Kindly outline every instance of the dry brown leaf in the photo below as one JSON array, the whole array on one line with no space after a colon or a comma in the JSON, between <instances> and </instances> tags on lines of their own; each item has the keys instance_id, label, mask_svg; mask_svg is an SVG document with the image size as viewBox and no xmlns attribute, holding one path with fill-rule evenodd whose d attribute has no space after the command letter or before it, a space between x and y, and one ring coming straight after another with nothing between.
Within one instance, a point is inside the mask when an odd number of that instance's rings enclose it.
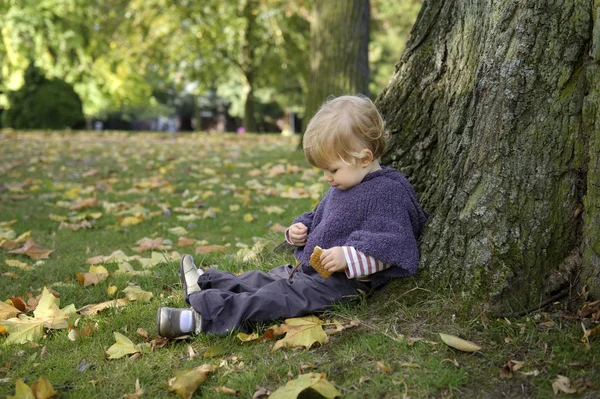
<instances>
[{"instance_id":1,"label":"dry brown leaf","mask_svg":"<svg viewBox=\"0 0 600 399\"><path fill-rule=\"evenodd\" d=\"M44 259L48 259L50 255L55 250L49 250L42 248L39 244L35 243L32 239L28 239L25 243L23 247L8 252L10 253L19 254L23 254L28 256L33 259L37 260Z\"/></svg>"},{"instance_id":2,"label":"dry brown leaf","mask_svg":"<svg viewBox=\"0 0 600 399\"><path fill-rule=\"evenodd\" d=\"M98 202L96 198L92 197L92 198L83 199L77 202L69 208L73 211L75 210L79 210L90 207L94 207L98 206Z\"/></svg>"},{"instance_id":3,"label":"dry brown leaf","mask_svg":"<svg viewBox=\"0 0 600 399\"><path fill-rule=\"evenodd\" d=\"M202 245L204 246L199 246L195 248L195 254L199 254L206 255L215 252L223 252L227 250L227 247L220 245Z\"/></svg>"},{"instance_id":4,"label":"dry brown leaf","mask_svg":"<svg viewBox=\"0 0 600 399\"><path fill-rule=\"evenodd\" d=\"M105 280L109 277L108 271L102 266L97 266L91 265L89 272L85 273L77 273L76 277L80 284L84 286L95 285Z\"/></svg>"},{"instance_id":5,"label":"dry brown leaf","mask_svg":"<svg viewBox=\"0 0 600 399\"><path fill-rule=\"evenodd\" d=\"M238 395L236 394L240 391L223 386L218 386L220 387L215 387L215 391L219 392L220 393L231 395Z\"/></svg>"},{"instance_id":6,"label":"dry brown leaf","mask_svg":"<svg viewBox=\"0 0 600 399\"><path fill-rule=\"evenodd\" d=\"M392 373L392 370L390 366L378 360L376 364L378 369L389 375L390 374Z\"/></svg>"},{"instance_id":7,"label":"dry brown leaf","mask_svg":"<svg viewBox=\"0 0 600 399\"><path fill-rule=\"evenodd\" d=\"M177 246L184 247L193 246L196 242L196 240L184 237L179 237L177 244Z\"/></svg>"},{"instance_id":8,"label":"dry brown leaf","mask_svg":"<svg viewBox=\"0 0 600 399\"><path fill-rule=\"evenodd\" d=\"M66 229L64 228L69 229L73 231L77 231L81 229L83 229L92 228L92 224L87 220L82 220L81 222L77 223L73 223L61 222L58 228L59 230Z\"/></svg>"},{"instance_id":9,"label":"dry brown leaf","mask_svg":"<svg viewBox=\"0 0 600 399\"><path fill-rule=\"evenodd\" d=\"M144 390L142 389L138 378L137 380L136 378L135 389L135 393L133 394L128 394L124 395L123 399L140 399L144 393Z\"/></svg>"},{"instance_id":10,"label":"dry brown leaf","mask_svg":"<svg viewBox=\"0 0 600 399\"><path fill-rule=\"evenodd\" d=\"M164 244L164 239L160 237L154 239L148 238L142 238L135 243L139 246L130 248L136 252L144 252L150 250L160 250L158 251L166 250L170 250L172 246Z\"/></svg>"},{"instance_id":11,"label":"dry brown leaf","mask_svg":"<svg viewBox=\"0 0 600 399\"><path fill-rule=\"evenodd\" d=\"M104 310L108 308L121 308L129 303L129 298L121 298L119 299L106 301L101 303L88 305L81 308L76 311L82 315L95 315L99 312Z\"/></svg>"},{"instance_id":12,"label":"dry brown leaf","mask_svg":"<svg viewBox=\"0 0 600 399\"><path fill-rule=\"evenodd\" d=\"M565 376L559 375L557 375L557 378L553 381L552 382L552 387L555 395L556 395L560 392L561 392L569 394L576 393L577 389L576 388L571 386L571 383L569 378Z\"/></svg>"}]
</instances>

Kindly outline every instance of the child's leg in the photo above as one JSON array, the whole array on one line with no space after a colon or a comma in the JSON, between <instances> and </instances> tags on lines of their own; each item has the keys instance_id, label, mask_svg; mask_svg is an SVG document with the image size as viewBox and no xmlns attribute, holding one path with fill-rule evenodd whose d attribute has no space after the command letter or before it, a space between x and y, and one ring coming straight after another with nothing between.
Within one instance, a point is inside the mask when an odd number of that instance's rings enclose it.
<instances>
[{"instance_id":1,"label":"child's leg","mask_svg":"<svg viewBox=\"0 0 600 399\"><path fill-rule=\"evenodd\" d=\"M279 278L257 289L238 292L229 290L213 289L204 289L189 296L190 304L202 316L201 331L219 334L225 334L235 329L247 331L251 323L261 321L270 321L276 319L302 316L329 308L333 303L347 300L358 295L358 285L356 281L347 279L343 273L335 273L329 278L325 280L317 274L310 275L297 271L291 280ZM238 282L236 289L245 286Z\"/></svg>"},{"instance_id":2,"label":"child's leg","mask_svg":"<svg viewBox=\"0 0 600 399\"><path fill-rule=\"evenodd\" d=\"M198 284L201 290L214 289L235 293L247 292L251 293L255 292L262 287L282 279L287 279L293 267L290 265L284 265L273 269L266 273L258 270L254 270L237 275L215 269L209 269L202 275L198 279Z\"/></svg>"}]
</instances>

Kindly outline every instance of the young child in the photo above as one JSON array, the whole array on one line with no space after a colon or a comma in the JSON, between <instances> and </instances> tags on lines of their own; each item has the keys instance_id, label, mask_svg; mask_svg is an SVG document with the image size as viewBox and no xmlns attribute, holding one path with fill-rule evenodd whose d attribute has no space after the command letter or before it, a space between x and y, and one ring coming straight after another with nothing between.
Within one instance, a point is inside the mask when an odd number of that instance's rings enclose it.
<instances>
[{"instance_id":1,"label":"young child","mask_svg":"<svg viewBox=\"0 0 600 399\"><path fill-rule=\"evenodd\" d=\"M334 303L345 301L358 295L360 291L379 287L394 278L411 276L416 272L418 261L417 239L429 215L418 204L414 191L404 176L397 170L380 166L379 158L387 145L383 121L372 101L362 96L342 96L325 103L311 120L304 135L303 146L306 158L313 165L321 169L330 188L315 210L299 216L286 232L286 240L296 247L295 256L300 265L294 273L291 265L280 266L268 272L250 271L237 276L230 273L210 268L205 272L196 268L190 254L181 258L180 271L186 302L191 305L192 309L159 308L157 315L158 335L170 338L198 332L226 334L234 330L249 331L255 322L302 316L330 308ZM324 249L320 259L325 269L333 274L325 279L310 265L309 259L317 245Z\"/></svg>"}]
</instances>

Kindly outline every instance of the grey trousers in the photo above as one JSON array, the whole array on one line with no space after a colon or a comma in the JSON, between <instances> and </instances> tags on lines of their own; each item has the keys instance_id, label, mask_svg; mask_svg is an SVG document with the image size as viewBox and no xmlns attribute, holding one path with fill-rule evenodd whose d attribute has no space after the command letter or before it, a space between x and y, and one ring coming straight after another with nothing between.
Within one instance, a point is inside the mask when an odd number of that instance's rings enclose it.
<instances>
[{"instance_id":1,"label":"grey trousers","mask_svg":"<svg viewBox=\"0 0 600 399\"><path fill-rule=\"evenodd\" d=\"M198 281L201 291L190 294L187 299L195 311L201 314L202 322L201 328L204 333L227 334L232 331L249 332L256 322L303 316L330 308L334 303L346 301L357 296L360 289L366 289L365 285L352 279L348 279L344 273L335 273L326 280L310 267L299 267L292 276L288 279L293 268L290 264L271 269L268 273L255 270L238 275L210 268L200 276Z\"/></svg>"}]
</instances>

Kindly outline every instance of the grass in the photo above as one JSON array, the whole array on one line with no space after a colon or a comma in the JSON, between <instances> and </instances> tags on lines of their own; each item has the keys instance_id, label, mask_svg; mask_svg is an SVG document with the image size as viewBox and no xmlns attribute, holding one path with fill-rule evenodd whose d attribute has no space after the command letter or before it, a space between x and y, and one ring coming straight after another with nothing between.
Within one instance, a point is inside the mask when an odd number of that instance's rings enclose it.
<instances>
[{"instance_id":1,"label":"grass","mask_svg":"<svg viewBox=\"0 0 600 399\"><path fill-rule=\"evenodd\" d=\"M332 336L327 344L306 350L271 350L272 341L243 343L234 336L203 335L183 341L174 341L134 359L105 360L104 350L114 343L113 332L120 332L138 344L146 340L135 332L141 327L154 339L156 309L160 306L184 307L176 260L168 260L152 268L147 276L114 274L117 264L104 264L112 275L99 285L82 287L74 275L88 270L87 258L121 250L131 256L137 241L145 237L171 239L169 252L190 253L194 247L177 247L177 236L168 230L176 226L187 229L187 237L210 244L226 246L226 252L195 256L197 263L234 272L256 268L265 270L294 260L290 253L275 253L270 250L281 241L281 233L269 232L273 224L289 225L294 217L313 208L326 187L319 184L319 174L305 162L293 139L270 135L182 135L75 132L0 132L0 222L17 220L11 227L17 235L31 230L31 238L43 247L54 250L49 259L27 272L8 266L5 261L17 259L32 266L36 261L0 249L0 300L39 295L45 285L60 293L61 307L73 303L78 308L108 300L107 287L112 283L121 290L133 283L154 294L150 303L134 302L119 310L108 309L93 317L82 317L79 323L97 324L98 329L92 336L69 340L66 330L53 330L35 343L4 345L6 337L0 336L0 396L13 395L18 377L30 385L45 375L62 398L117 397L134 393L137 379L148 398L177 397L168 391L167 382L176 372L206 363L219 367L198 390L194 397L218 398L230 396L214 390L222 385L238 391L238 397L249 398L261 387L272 391L305 372L322 372L348 398L552 397L552 381L562 374L581 392L569 396L600 397L600 339L596 336L582 343L582 323L590 330L595 320L570 319L582 302L555 303L529 316L509 319L491 319L464 311L464 301L453 293L431 291L416 278L397 281L366 299L335 307L326 317L343 321L357 319L362 323ZM75 217L87 212L103 212L90 229L60 229L54 215ZM475 353L460 352L441 343L439 333L453 334L477 343L483 348ZM145 208L144 221L134 226L122 226L120 212L136 206ZM260 241L267 243L259 258L245 263L235 253ZM72 212L69 208L78 198L97 197L99 206ZM501 370L509 360L524 362L522 368L501 379ZM182 208L198 208L199 219L182 220ZM218 345L225 354L204 359L203 352ZM202 218L206 209L215 209L215 217ZM189 357L189 346L198 355ZM150 251L140 254L149 258Z\"/></svg>"}]
</instances>

